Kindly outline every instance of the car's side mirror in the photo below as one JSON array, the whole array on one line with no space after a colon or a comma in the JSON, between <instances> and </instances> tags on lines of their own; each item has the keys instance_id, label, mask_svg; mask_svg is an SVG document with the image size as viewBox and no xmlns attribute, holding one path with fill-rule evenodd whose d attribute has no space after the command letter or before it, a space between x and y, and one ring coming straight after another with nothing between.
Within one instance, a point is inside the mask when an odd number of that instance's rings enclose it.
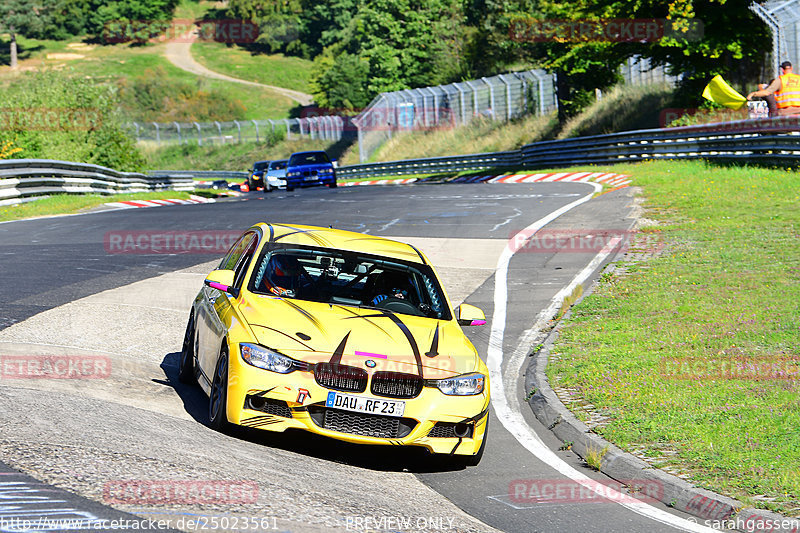
<instances>
[{"instance_id":1,"label":"car's side mirror","mask_svg":"<svg viewBox=\"0 0 800 533\"><path fill-rule=\"evenodd\" d=\"M219 269L211 272L204 281L205 285L215 289L217 289L229 294L235 298L239 296L240 290L234 287L233 286L234 278L235 274L233 270L225 270Z\"/></svg>"},{"instance_id":2,"label":"car's side mirror","mask_svg":"<svg viewBox=\"0 0 800 533\"><path fill-rule=\"evenodd\" d=\"M486 318L484 312L477 307L467 304L461 304L455 311L457 320L460 325L470 326L486 325Z\"/></svg>"}]
</instances>

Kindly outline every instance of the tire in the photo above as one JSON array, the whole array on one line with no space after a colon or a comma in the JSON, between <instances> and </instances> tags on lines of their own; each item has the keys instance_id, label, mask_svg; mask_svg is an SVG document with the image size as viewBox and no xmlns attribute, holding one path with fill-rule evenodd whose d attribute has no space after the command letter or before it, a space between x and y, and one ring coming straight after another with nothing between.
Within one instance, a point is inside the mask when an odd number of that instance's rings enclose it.
<instances>
[{"instance_id":1,"label":"tire","mask_svg":"<svg viewBox=\"0 0 800 533\"><path fill-rule=\"evenodd\" d=\"M182 350L180 355L178 377L179 382L186 384L197 384L194 363L195 356L194 349L194 339L195 335L194 324L194 315L192 314L189 319L186 330L183 342Z\"/></svg>"},{"instance_id":2,"label":"tire","mask_svg":"<svg viewBox=\"0 0 800 533\"><path fill-rule=\"evenodd\" d=\"M337 182L335 181L329 184L328 185L329 188L337 188L338 186Z\"/></svg>"},{"instance_id":3,"label":"tire","mask_svg":"<svg viewBox=\"0 0 800 533\"><path fill-rule=\"evenodd\" d=\"M227 345L223 343L214 373L211 386L211 391L209 399L209 426L216 431L224 432L228 428L229 424L226 411L227 401L228 371L228 352Z\"/></svg>"},{"instance_id":4,"label":"tire","mask_svg":"<svg viewBox=\"0 0 800 533\"><path fill-rule=\"evenodd\" d=\"M274 188L268 183L266 183L264 189L265 192L267 193L272 192Z\"/></svg>"},{"instance_id":5,"label":"tire","mask_svg":"<svg viewBox=\"0 0 800 533\"><path fill-rule=\"evenodd\" d=\"M289 192L290 192L294 190L294 187L288 186L287 184L286 191Z\"/></svg>"}]
</instances>

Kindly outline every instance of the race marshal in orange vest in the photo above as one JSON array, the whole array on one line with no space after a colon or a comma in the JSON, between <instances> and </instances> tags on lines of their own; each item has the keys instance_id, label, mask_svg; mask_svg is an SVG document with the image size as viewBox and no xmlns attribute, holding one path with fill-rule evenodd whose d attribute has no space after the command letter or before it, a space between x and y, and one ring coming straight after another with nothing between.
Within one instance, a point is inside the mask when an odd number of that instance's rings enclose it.
<instances>
[{"instance_id":1,"label":"race marshal in orange vest","mask_svg":"<svg viewBox=\"0 0 800 533\"><path fill-rule=\"evenodd\" d=\"M765 89L749 93L746 99L750 100L754 97L765 97L774 94L777 105L778 115L791 115L800 113L800 75L792 73L792 64L788 61L784 61L780 66L782 74L771 82Z\"/></svg>"}]
</instances>

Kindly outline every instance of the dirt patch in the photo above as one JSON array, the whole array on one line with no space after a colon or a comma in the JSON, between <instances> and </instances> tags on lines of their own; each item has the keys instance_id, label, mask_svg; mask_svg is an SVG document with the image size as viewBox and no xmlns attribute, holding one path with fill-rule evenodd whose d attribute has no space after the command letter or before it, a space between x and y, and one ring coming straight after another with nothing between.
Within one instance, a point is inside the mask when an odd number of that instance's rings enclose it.
<instances>
[{"instance_id":1,"label":"dirt patch","mask_svg":"<svg viewBox=\"0 0 800 533\"><path fill-rule=\"evenodd\" d=\"M68 60L83 59L85 56L81 54L73 53L51 53L46 55L46 59L51 60Z\"/></svg>"}]
</instances>

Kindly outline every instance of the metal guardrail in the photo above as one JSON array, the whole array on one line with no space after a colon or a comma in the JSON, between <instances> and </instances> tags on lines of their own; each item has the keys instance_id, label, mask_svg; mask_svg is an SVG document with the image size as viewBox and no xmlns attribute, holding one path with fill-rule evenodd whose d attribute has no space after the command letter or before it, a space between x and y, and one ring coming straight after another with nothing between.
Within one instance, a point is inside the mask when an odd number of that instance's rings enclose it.
<instances>
[{"instance_id":1,"label":"metal guardrail","mask_svg":"<svg viewBox=\"0 0 800 533\"><path fill-rule=\"evenodd\" d=\"M33 200L52 194L78 194L93 193L110 195L119 193L161 190L190 191L194 190L194 183L190 177L174 176L157 177L139 173L122 172L96 165L55 160L33 159L12 159L0 161L0 205L11 205Z\"/></svg>"},{"instance_id":2,"label":"metal guardrail","mask_svg":"<svg viewBox=\"0 0 800 533\"><path fill-rule=\"evenodd\" d=\"M396 175L445 173L494 168L536 169L588 164L608 164L666 159L704 159L746 163L751 161L770 162L777 164L800 163L800 116L747 120L724 123L672 128L645 130L533 143L514 151L446 157L429 158L355 165L338 168L337 175L343 178L368 178Z\"/></svg>"},{"instance_id":3,"label":"metal guardrail","mask_svg":"<svg viewBox=\"0 0 800 533\"><path fill-rule=\"evenodd\" d=\"M392 175L423 174L433 174L447 172L455 172L515 166L519 164L519 153L514 151L443 157L355 165L337 168L337 178L363 178Z\"/></svg>"}]
</instances>

